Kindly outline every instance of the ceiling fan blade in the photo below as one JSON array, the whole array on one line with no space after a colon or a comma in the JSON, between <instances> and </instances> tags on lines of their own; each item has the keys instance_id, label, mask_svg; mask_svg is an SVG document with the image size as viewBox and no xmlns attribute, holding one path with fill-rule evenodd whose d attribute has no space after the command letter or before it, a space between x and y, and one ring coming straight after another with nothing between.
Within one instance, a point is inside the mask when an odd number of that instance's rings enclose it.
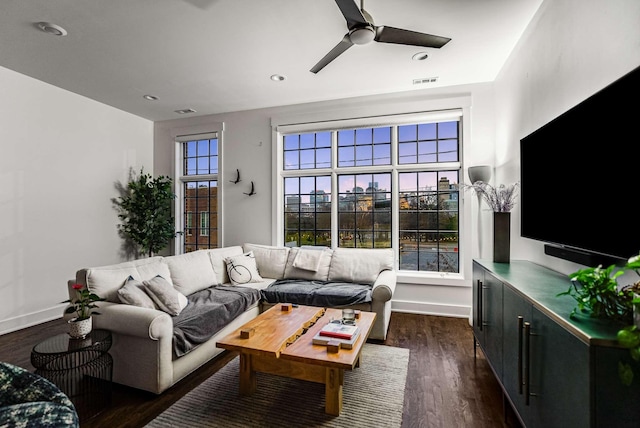
<instances>
[{"instance_id":1,"label":"ceiling fan blade","mask_svg":"<svg viewBox=\"0 0 640 428\"><path fill-rule=\"evenodd\" d=\"M316 73L318 72L335 59L345 51L353 45L349 37L349 34L346 34L340 42L326 55L309 71Z\"/></svg>"},{"instance_id":2,"label":"ceiling fan blade","mask_svg":"<svg viewBox=\"0 0 640 428\"><path fill-rule=\"evenodd\" d=\"M345 18L347 22L348 29L351 30L355 27L361 26L369 24L363 15L361 11L353 0L335 0L337 4Z\"/></svg>"},{"instance_id":3,"label":"ceiling fan blade","mask_svg":"<svg viewBox=\"0 0 640 428\"><path fill-rule=\"evenodd\" d=\"M376 29L376 35L374 40L378 42L399 44L419 46L435 48L440 48L450 41L450 38L433 35L402 29L386 26L378 26Z\"/></svg>"}]
</instances>

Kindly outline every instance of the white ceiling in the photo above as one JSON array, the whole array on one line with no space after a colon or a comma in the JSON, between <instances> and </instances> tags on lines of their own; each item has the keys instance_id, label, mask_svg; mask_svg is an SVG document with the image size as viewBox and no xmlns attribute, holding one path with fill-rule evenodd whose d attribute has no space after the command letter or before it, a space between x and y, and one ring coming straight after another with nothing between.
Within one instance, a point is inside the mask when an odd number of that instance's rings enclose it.
<instances>
[{"instance_id":1,"label":"white ceiling","mask_svg":"<svg viewBox=\"0 0 640 428\"><path fill-rule=\"evenodd\" d=\"M366 0L365 7L377 25L385 25L452 38L451 42L439 49L372 42L367 45L353 46L317 74L308 71L347 33L346 22L334 0L82 0L3 0L0 4L0 66L7 68L153 121L186 117L173 111L192 107L201 115L368 95L490 81L494 79L543 0ZM51 22L66 28L68 36L58 37L41 32L34 24L42 21ZM438 77L438 82L414 85L413 79ZM413 62L412 54L428 51L429 59ZM286 81L274 82L269 77L276 73L286 76ZM160 98L152 102L142 99L146 93Z\"/></svg>"}]
</instances>

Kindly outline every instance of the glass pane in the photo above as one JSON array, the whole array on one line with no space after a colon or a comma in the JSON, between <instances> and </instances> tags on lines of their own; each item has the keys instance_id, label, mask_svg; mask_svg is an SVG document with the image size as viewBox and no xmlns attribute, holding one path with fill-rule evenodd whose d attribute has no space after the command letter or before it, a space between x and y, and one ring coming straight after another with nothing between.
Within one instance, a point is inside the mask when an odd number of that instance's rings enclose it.
<instances>
[{"instance_id":1,"label":"glass pane","mask_svg":"<svg viewBox=\"0 0 640 428\"><path fill-rule=\"evenodd\" d=\"M409 143L400 143L398 146L398 163L403 164L416 163L417 159L417 146L415 142Z\"/></svg>"},{"instance_id":2,"label":"glass pane","mask_svg":"<svg viewBox=\"0 0 640 428\"><path fill-rule=\"evenodd\" d=\"M417 137L417 125L404 125L398 127L398 142L416 141Z\"/></svg>"},{"instance_id":3,"label":"glass pane","mask_svg":"<svg viewBox=\"0 0 640 428\"><path fill-rule=\"evenodd\" d=\"M300 137L300 149L307 149L314 148L315 144L315 134L311 133L307 134L301 134Z\"/></svg>"},{"instance_id":4,"label":"glass pane","mask_svg":"<svg viewBox=\"0 0 640 428\"><path fill-rule=\"evenodd\" d=\"M354 144L354 138L355 134L353 130L340 130L342 131L338 131L337 136L338 142L338 146L353 146Z\"/></svg>"},{"instance_id":5,"label":"glass pane","mask_svg":"<svg viewBox=\"0 0 640 428\"><path fill-rule=\"evenodd\" d=\"M218 141L217 139L214 139L210 140L210 155L213 156L217 156L218 154Z\"/></svg>"},{"instance_id":6,"label":"glass pane","mask_svg":"<svg viewBox=\"0 0 640 428\"><path fill-rule=\"evenodd\" d=\"M443 140L445 141L440 141L439 146L439 162L454 162L458 160L458 153L457 149L458 145L458 140Z\"/></svg>"},{"instance_id":7,"label":"glass pane","mask_svg":"<svg viewBox=\"0 0 640 428\"><path fill-rule=\"evenodd\" d=\"M317 149L316 152L316 168L327 168L331 167L331 150L329 149Z\"/></svg>"},{"instance_id":8,"label":"glass pane","mask_svg":"<svg viewBox=\"0 0 640 428\"><path fill-rule=\"evenodd\" d=\"M372 146L356 146L356 166L365 166L372 165Z\"/></svg>"},{"instance_id":9,"label":"glass pane","mask_svg":"<svg viewBox=\"0 0 640 428\"><path fill-rule=\"evenodd\" d=\"M299 152L297 151L289 151L284 153L284 169L287 170L300 169L299 160Z\"/></svg>"},{"instance_id":10,"label":"glass pane","mask_svg":"<svg viewBox=\"0 0 640 428\"><path fill-rule=\"evenodd\" d=\"M316 134L316 147L331 147L331 132L321 132Z\"/></svg>"},{"instance_id":11,"label":"glass pane","mask_svg":"<svg viewBox=\"0 0 640 428\"><path fill-rule=\"evenodd\" d=\"M204 157L200 157L198 158L197 159L197 174L208 174L209 172L209 159L208 157L202 158Z\"/></svg>"},{"instance_id":12,"label":"glass pane","mask_svg":"<svg viewBox=\"0 0 640 428\"><path fill-rule=\"evenodd\" d=\"M316 234L316 238L315 245L331 247L331 234L330 230L325 230L323 231L317 231Z\"/></svg>"},{"instance_id":13,"label":"glass pane","mask_svg":"<svg viewBox=\"0 0 640 428\"><path fill-rule=\"evenodd\" d=\"M374 156L373 154L374 159L373 164L376 165L389 165L391 162L390 156L390 151L391 147L390 144L385 144L381 145L375 145L374 148Z\"/></svg>"},{"instance_id":14,"label":"glass pane","mask_svg":"<svg viewBox=\"0 0 640 428\"><path fill-rule=\"evenodd\" d=\"M373 131L373 143L375 144L386 143L390 143L391 141L391 127L382 127L380 128L375 128Z\"/></svg>"},{"instance_id":15,"label":"glass pane","mask_svg":"<svg viewBox=\"0 0 640 428\"><path fill-rule=\"evenodd\" d=\"M320 213L316 213L316 227L317 229L321 229L330 230L331 226L331 213L329 212L324 212Z\"/></svg>"},{"instance_id":16,"label":"glass pane","mask_svg":"<svg viewBox=\"0 0 640 428\"><path fill-rule=\"evenodd\" d=\"M438 139L451 138L458 138L458 121L452 121L450 122L442 122L438 124Z\"/></svg>"},{"instance_id":17,"label":"glass pane","mask_svg":"<svg viewBox=\"0 0 640 428\"><path fill-rule=\"evenodd\" d=\"M426 124L420 124L418 127L418 140L435 140L436 136L437 124L435 123L428 123Z\"/></svg>"},{"instance_id":18,"label":"glass pane","mask_svg":"<svg viewBox=\"0 0 640 428\"><path fill-rule=\"evenodd\" d=\"M300 169L310 169L315 168L315 151L313 150L302 150L298 153L300 153Z\"/></svg>"},{"instance_id":19,"label":"glass pane","mask_svg":"<svg viewBox=\"0 0 640 428\"><path fill-rule=\"evenodd\" d=\"M418 223L416 213L415 211L401 211L399 214L399 228L402 230L416 230L418 227Z\"/></svg>"},{"instance_id":20,"label":"glass pane","mask_svg":"<svg viewBox=\"0 0 640 428\"><path fill-rule=\"evenodd\" d=\"M342 147L338 148L338 167L346 167L355 166L355 161L354 163L355 157L354 149L351 145L350 147Z\"/></svg>"},{"instance_id":21,"label":"glass pane","mask_svg":"<svg viewBox=\"0 0 640 428\"><path fill-rule=\"evenodd\" d=\"M370 127L366 129L360 129L356 130L356 134L355 143L357 145L371 145L373 141L373 131Z\"/></svg>"},{"instance_id":22,"label":"glass pane","mask_svg":"<svg viewBox=\"0 0 640 428\"><path fill-rule=\"evenodd\" d=\"M200 156L209 156L209 140L199 140L197 143L197 155Z\"/></svg>"},{"instance_id":23,"label":"glass pane","mask_svg":"<svg viewBox=\"0 0 640 428\"><path fill-rule=\"evenodd\" d=\"M197 156L196 147L196 142L194 141L190 141L185 143L184 142L185 152L185 158L188 158Z\"/></svg>"},{"instance_id":24,"label":"glass pane","mask_svg":"<svg viewBox=\"0 0 640 428\"><path fill-rule=\"evenodd\" d=\"M295 134L297 135L285 135L284 138L284 150L295 150L299 149L299 135Z\"/></svg>"},{"instance_id":25,"label":"glass pane","mask_svg":"<svg viewBox=\"0 0 640 428\"><path fill-rule=\"evenodd\" d=\"M296 176L291 178L285 178L284 181L284 190L285 194L295 194L299 193L299 180Z\"/></svg>"}]
</instances>

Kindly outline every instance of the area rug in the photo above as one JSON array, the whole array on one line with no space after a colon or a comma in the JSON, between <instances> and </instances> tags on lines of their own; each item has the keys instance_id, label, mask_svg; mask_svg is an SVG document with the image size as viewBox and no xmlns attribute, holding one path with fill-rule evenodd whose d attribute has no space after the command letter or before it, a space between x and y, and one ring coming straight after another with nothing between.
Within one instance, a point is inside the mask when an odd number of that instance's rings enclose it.
<instances>
[{"instance_id":1,"label":"area rug","mask_svg":"<svg viewBox=\"0 0 640 428\"><path fill-rule=\"evenodd\" d=\"M408 349L366 343L363 348L360 367L345 373L343 392L343 408L339 417L325 414L324 385L316 383L260 373L257 374L257 390L252 396L240 396L238 390L238 356L204 382L179 400L148 424L149 428L232 427L401 427L409 353Z\"/></svg>"}]
</instances>

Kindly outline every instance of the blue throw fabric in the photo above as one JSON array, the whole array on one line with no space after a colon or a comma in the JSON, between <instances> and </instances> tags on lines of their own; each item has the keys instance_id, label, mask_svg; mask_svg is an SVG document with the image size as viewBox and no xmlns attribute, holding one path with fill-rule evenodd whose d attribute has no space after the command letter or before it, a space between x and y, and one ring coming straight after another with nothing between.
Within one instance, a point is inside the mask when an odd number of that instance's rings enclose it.
<instances>
[{"instance_id":1,"label":"blue throw fabric","mask_svg":"<svg viewBox=\"0 0 640 428\"><path fill-rule=\"evenodd\" d=\"M293 303L302 305L322 307L338 307L371 302L372 285L342 282L322 281L313 281L292 279L290 280L280 280L273 283L263 290L261 292L263 300L269 303Z\"/></svg>"},{"instance_id":2,"label":"blue throw fabric","mask_svg":"<svg viewBox=\"0 0 640 428\"><path fill-rule=\"evenodd\" d=\"M79 419L74 406L66 395L54 384L46 379L23 368L8 363L0 362L0 426L16 426L49 428L56 427L79 427Z\"/></svg>"}]
</instances>

